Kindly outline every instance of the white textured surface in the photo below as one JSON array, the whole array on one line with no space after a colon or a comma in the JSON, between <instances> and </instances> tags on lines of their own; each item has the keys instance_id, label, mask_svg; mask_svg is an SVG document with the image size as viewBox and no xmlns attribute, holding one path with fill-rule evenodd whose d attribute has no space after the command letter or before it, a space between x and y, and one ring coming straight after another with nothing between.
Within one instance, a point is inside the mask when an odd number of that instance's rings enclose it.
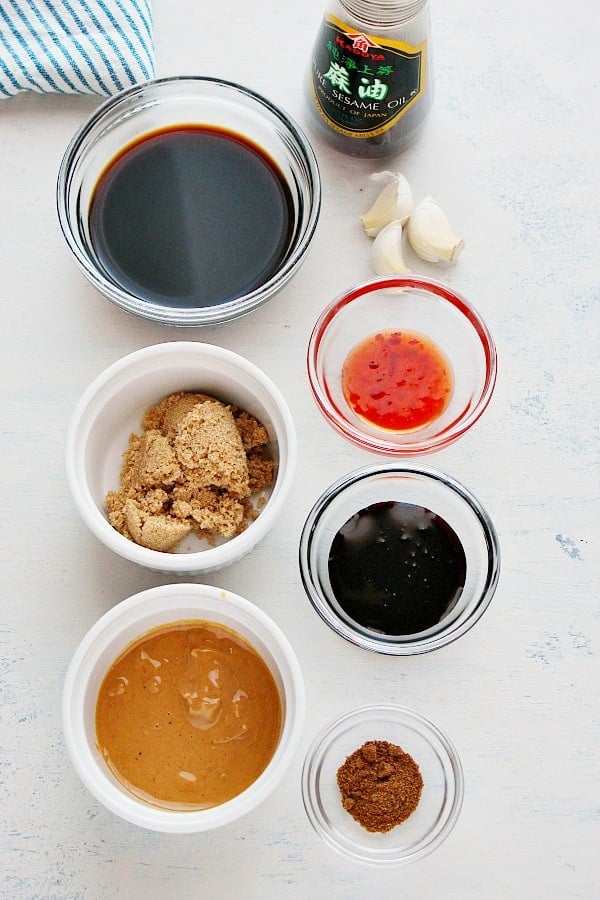
<instances>
[{"instance_id":1,"label":"white textured surface","mask_svg":"<svg viewBox=\"0 0 600 900\"><path fill-rule=\"evenodd\" d=\"M560 9L542 0L457 0L453 3L433 3L438 98L429 125L418 144L392 165L352 161L315 142L323 176L324 209L311 254L295 281L253 316L209 331L171 330L129 317L94 293L77 271L62 241L55 214L54 187L60 158L71 134L97 104L88 98L22 96L0 104L0 246L2 433L0 668L0 896L10 898L212 897L217 898L358 898L396 894L416 900L499 898L591 898L598 895L597 732L598 472L598 140L593 121L598 105L596 4L587 0ZM234 827L195 837L169 837L139 831L100 808L80 785L66 758L61 734L60 693L66 667L79 639L104 610L135 591L169 580L111 556L81 524L67 492L62 461L65 428L76 400L95 375L115 359L140 346L178 337L213 341L245 355L275 379L289 401L300 430L299 467L291 501L278 527L250 557L207 580L253 599L283 627L300 657L307 681L308 711L303 746L286 780L265 805ZM411 660L381 658L345 644L324 626L306 602L296 563L299 532L309 507L332 479L374 458L348 446L320 418L309 395L303 359L311 326L321 308L344 288L369 276L368 245L356 221L372 195L368 172L400 165L418 194L433 191L467 244L457 267L447 271L410 259L412 269L444 279L472 299L495 333L501 363L497 392L485 416L463 441L425 461L462 479L486 505L499 531L504 556L500 584L491 608L472 632L451 647ZM447 732L460 752L467 778L464 808L454 832L436 853L411 867L383 874L339 859L312 833L303 810L299 785L302 755L316 731L345 709L378 701L403 703L425 714ZM324 5L318 0L296 4L154 0L159 74L208 73L238 80L266 94L304 123L300 83Z\"/></svg>"}]
</instances>

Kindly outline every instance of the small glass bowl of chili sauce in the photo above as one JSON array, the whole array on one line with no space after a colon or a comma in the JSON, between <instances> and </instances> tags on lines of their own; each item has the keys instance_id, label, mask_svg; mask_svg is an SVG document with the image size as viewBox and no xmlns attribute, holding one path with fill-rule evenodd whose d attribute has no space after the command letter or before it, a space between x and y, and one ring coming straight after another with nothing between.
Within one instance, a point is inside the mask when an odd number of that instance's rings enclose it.
<instances>
[{"instance_id":1,"label":"small glass bowl of chili sauce","mask_svg":"<svg viewBox=\"0 0 600 900\"><path fill-rule=\"evenodd\" d=\"M470 303L453 290L429 278L415 276L375 279L344 292L323 311L314 327L308 346L307 363L310 386L316 403L330 425L359 448L391 456L406 456L439 450L455 441L473 426L487 407L495 387L497 363L495 346L487 325Z\"/></svg>"},{"instance_id":2,"label":"small glass bowl of chili sauce","mask_svg":"<svg viewBox=\"0 0 600 900\"><path fill-rule=\"evenodd\" d=\"M440 470L394 462L360 468L334 482L315 502L306 519L301 536L299 553L300 571L305 591L315 611L334 632L361 648L393 656L408 656L433 651L458 639L473 627L489 606L499 579L500 549L495 527L483 506L467 487Z\"/></svg>"}]
</instances>

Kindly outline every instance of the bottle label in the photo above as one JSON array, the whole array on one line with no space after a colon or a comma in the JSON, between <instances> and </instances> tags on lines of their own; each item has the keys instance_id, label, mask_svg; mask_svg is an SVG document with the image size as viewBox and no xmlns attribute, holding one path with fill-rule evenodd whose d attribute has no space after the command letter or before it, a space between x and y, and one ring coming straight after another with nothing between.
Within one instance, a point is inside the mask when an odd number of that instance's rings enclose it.
<instances>
[{"instance_id":1,"label":"bottle label","mask_svg":"<svg viewBox=\"0 0 600 900\"><path fill-rule=\"evenodd\" d=\"M425 88L426 41L416 47L401 41L394 41L359 32L332 16L328 15L324 19L314 49L312 77L313 95L319 113L330 127L339 133L355 138L367 138L379 135L393 127L422 94Z\"/></svg>"}]
</instances>

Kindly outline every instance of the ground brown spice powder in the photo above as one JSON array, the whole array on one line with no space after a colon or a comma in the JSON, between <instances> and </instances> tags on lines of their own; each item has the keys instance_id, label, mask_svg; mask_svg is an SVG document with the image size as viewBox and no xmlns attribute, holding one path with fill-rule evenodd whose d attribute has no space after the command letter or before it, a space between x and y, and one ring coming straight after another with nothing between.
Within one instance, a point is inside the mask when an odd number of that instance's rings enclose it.
<instances>
[{"instance_id":1,"label":"ground brown spice powder","mask_svg":"<svg viewBox=\"0 0 600 900\"><path fill-rule=\"evenodd\" d=\"M386 833L407 819L415 810L419 802L423 786L423 780L418 766L414 759L397 745L384 741L367 741L349 756L337 771L337 782L341 793L343 806L363 828L371 832Z\"/></svg>"}]
</instances>

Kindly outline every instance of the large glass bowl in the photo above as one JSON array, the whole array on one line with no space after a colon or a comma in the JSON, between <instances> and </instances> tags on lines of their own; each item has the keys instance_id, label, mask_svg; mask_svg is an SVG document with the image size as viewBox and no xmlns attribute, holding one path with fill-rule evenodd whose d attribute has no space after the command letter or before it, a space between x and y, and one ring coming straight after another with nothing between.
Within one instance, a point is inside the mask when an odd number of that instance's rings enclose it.
<instances>
[{"instance_id":1,"label":"large glass bowl","mask_svg":"<svg viewBox=\"0 0 600 900\"><path fill-rule=\"evenodd\" d=\"M165 324L186 326L213 325L239 317L257 308L282 288L294 274L304 259L315 230L320 209L320 179L316 158L308 140L295 122L267 99L240 85L219 79L186 76L166 78L140 84L116 95L103 104L75 134L65 152L59 172L57 188L58 216L64 236L77 264L91 283L112 302L131 313ZM293 207L291 235L284 255L273 274L257 287L242 295L215 304L193 307L145 299L131 287L126 287L102 264L91 239L89 221L90 205L100 177L110 163L127 147L144 136L173 127L199 125L229 131L257 146L277 167L289 190Z\"/></svg>"}]
</instances>

